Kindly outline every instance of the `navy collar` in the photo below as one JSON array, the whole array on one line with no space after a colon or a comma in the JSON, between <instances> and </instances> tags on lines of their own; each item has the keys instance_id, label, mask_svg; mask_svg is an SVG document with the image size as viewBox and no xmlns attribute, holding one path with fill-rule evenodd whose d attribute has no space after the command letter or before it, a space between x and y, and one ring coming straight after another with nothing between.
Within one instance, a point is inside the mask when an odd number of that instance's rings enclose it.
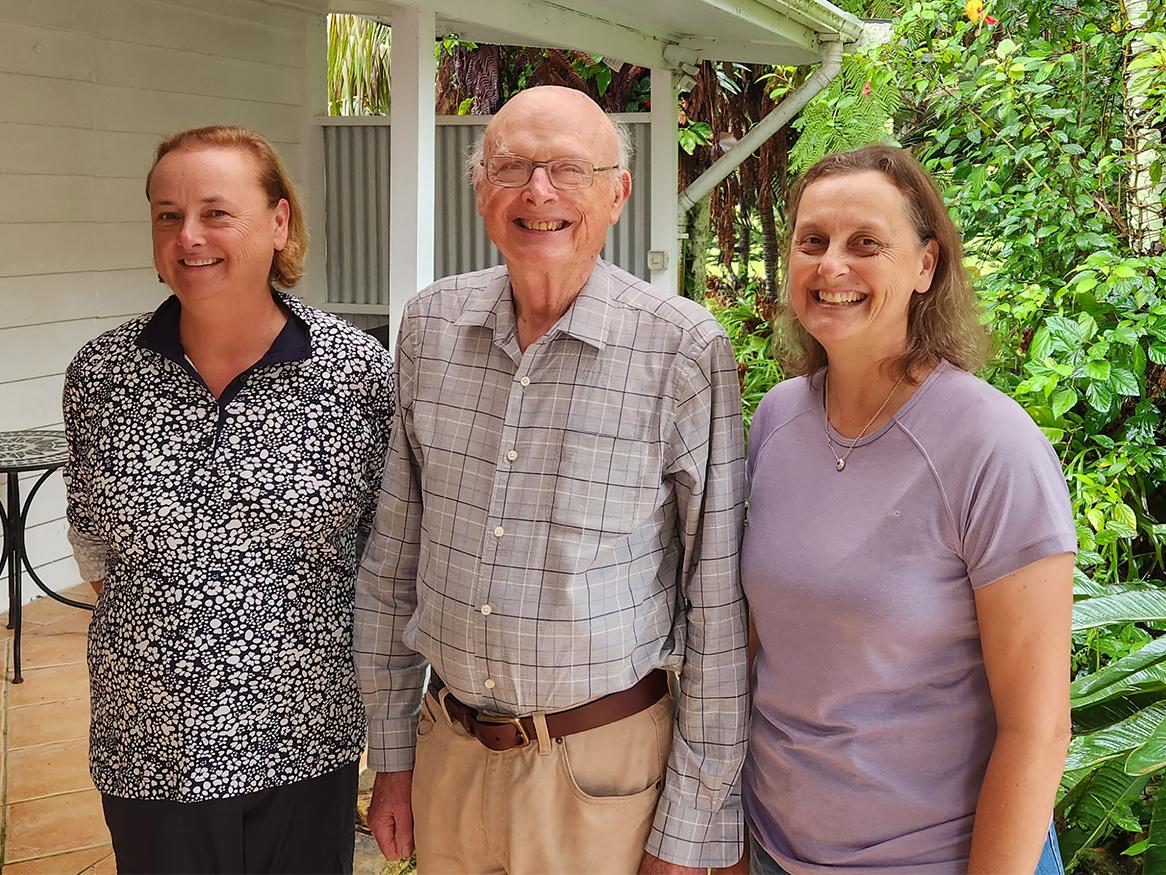
<instances>
[{"instance_id":1,"label":"navy collar","mask_svg":"<svg viewBox=\"0 0 1166 875\"><path fill-rule=\"evenodd\" d=\"M136 341L137 346L154 351L179 364L186 364L186 358L179 334L180 301L172 294L156 310ZM311 338L309 326L290 304L288 298L278 293L273 293L273 297L288 314L287 322L266 353L253 367L306 359L312 356Z\"/></svg>"},{"instance_id":2,"label":"navy collar","mask_svg":"<svg viewBox=\"0 0 1166 875\"><path fill-rule=\"evenodd\" d=\"M286 324L261 359L233 381L219 399L220 405L225 405L236 395L251 372L263 366L309 359L312 354L310 327L297 311L296 302L290 296L273 291L273 298L289 314ZM176 363L196 379L203 382L201 377L187 359L179 334L180 301L172 294L156 310L136 340L136 345L140 348L151 350Z\"/></svg>"}]
</instances>

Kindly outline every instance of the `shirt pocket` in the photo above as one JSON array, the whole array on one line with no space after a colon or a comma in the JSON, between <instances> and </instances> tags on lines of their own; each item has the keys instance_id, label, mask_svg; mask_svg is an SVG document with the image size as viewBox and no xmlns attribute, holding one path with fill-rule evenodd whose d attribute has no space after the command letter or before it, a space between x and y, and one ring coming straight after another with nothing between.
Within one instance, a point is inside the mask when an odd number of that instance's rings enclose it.
<instances>
[{"instance_id":1,"label":"shirt pocket","mask_svg":"<svg viewBox=\"0 0 1166 875\"><path fill-rule=\"evenodd\" d=\"M551 523L595 536L619 536L632 533L652 511L659 482L655 445L647 441L583 432L564 432L551 509Z\"/></svg>"}]
</instances>

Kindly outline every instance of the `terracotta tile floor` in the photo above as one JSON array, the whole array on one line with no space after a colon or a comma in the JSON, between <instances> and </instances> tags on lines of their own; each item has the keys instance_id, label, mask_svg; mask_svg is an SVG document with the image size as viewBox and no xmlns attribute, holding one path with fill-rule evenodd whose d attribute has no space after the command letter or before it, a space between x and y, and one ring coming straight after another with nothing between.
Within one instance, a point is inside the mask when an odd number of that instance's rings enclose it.
<instances>
[{"instance_id":1,"label":"terracotta tile floor","mask_svg":"<svg viewBox=\"0 0 1166 875\"><path fill-rule=\"evenodd\" d=\"M23 684L11 684L12 632L6 628L7 615L0 615L0 663L4 677L0 715L3 737L0 747L0 784L4 796L0 836L4 875L113 875L115 868L110 840L101 813L100 798L89 777L87 759L89 708L84 646L89 613L42 598L24 608L22 646ZM66 593L76 599L92 599L92 591L84 585Z\"/></svg>"},{"instance_id":2,"label":"terracotta tile floor","mask_svg":"<svg viewBox=\"0 0 1166 875\"><path fill-rule=\"evenodd\" d=\"M7 614L0 614L0 756L0 858L3 875L115 875L116 867L98 796L88 772L89 693L85 654L88 613L44 598L24 607L22 647L23 684L11 684L12 631L7 629ZM355 875L382 875L400 870L384 861L371 837L358 831ZM78 600L92 600L92 591L85 584L63 593ZM362 807L366 810L372 775L362 776Z\"/></svg>"}]
</instances>

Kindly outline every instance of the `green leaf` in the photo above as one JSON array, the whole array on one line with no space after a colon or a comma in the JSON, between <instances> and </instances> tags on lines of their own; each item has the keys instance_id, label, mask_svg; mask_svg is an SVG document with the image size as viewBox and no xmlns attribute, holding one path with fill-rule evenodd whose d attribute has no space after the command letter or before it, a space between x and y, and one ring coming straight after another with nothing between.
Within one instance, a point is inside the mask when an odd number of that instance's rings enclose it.
<instances>
[{"instance_id":1,"label":"green leaf","mask_svg":"<svg viewBox=\"0 0 1166 875\"><path fill-rule=\"evenodd\" d=\"M1117 623L1156 621L1166 620L1166 589L1125 592L1079 602L1074 605L1073 614L1073 629L1077 631L1089 628Z\"/></svg>"},{"instance_id":2,"label":"green leaf","mask_svg":"<svg viewBox=\"0 0 1166 875\"><path fill-rule=\"evenodd\" d=\"M1092 379L1105 382L1109 380L1111 370L1111 366L1109 362L1104 360L1093 360L1086 363L1086 374Z\"/></svg>"},{"instance_id":3,"label":"green leaf","mask_svg":"<svg viewBox=\"0 0 1166 875\"><path fill-rule=\"evenodd\" d=\"M1078 553L1078 561L1081 565L1088 566L1093 566L1104 565L1105 559L1098 553L1091 550L1081 549Z\"/></svg>"},{"instance_id":4,"label":"green leaf","mask_svg":"<svg viewBox=\"0 0 1166 875\"><path fill-rule=\"evenodd\" d=\"M1090 291L1098 285L1098 279L1096 275L1093 271L1087 271L1079 276L1075 284L1075 291L1078 293L1084 293Z\"/></svg>"},{"instance_id":5,"label":"green leaf","mask_svg":"<svg viewBox=\"0 0 1166 875\"><path fill-rule=\"evenodd\" d=\"M1137 377L1127 369L1116 367L1112 369L1108 385L1119 394L1132 397L1137 397L1141 395L1141 390Z\"/></svg>"},{"instance_id":6,"label":"green leaf","mask_svg":"<svg viewBox=\"0 0 1166 875\"><path fill-rule=\"evenodd\" d=\"M1155 340L1149 345L1148 356L1153 363L1160 365L1166 365L1166 342Z\"/></svg>"},{"instance_id":7,"label":"green leaf","mask_svg":"<svg viewBox=\"0 0 1166 875\"><path fill-rule=\"evenodd\" d=\"M1075 712L1097 703L1129 694L1162 690L1166 689L1166 636L1162 636L1100 670L1076 679L1070 685L1071 705ZM1116 597L1108 596L1077 603L1082 605Z\"/></svg>"},{"instance_id":8,"label":"green leaf","mask_svg":"<svg viewBox=\"0 0 1166 875\"><path fill-rule=\"evenodd\" d=\"M1058 391L1054 393L1051 404L1054 417L1058 419L1062 418L1066 412L1073 408L1077 403L1079 399L1077 392L1070 388L1066 388Z\"/></svg>"},{"instance_id":9,"label":"green leaf","mask_svg":"<svg viewBox=\"0 0 1166 875\"><path fill-rule=\"evenodd\" d=\"M1115 342L1122 343L1126 345L1133 346L1137 345L1139 340L1139 334L1133 326L1126 324L1122 324L1114 328L1110 333L1110 338Z\"/></svg>"},{"instance_id":10,"label":"green leaf","mask_svg":"<svg viewBox=\"0 0 1166 875\"><path fill-rule=\"evenodd\" d=\"M1166 791L1164 782L1159 782L1155 789L1151 810L1151 820L1146 839L1152 844L1147 850L1143 863L1143 871L1147 873L1160 873L1166 871Z\"/></svg>"},{"instance_id":11,"label":"green leaf","mask_svg":"<svg viewBox=\"0 0 1166 875\"><path fill-rule=\"evenodd\" d=\"M1151 775L1166 768L1166 726L1159 725L1151 736L1145 742L1130 753L1125 762L1124 769L1127 774L1136 775Z\"/></svg>"},{"instance_id":12,"label":"green leaf","mask_svg":"<svg viewBox=\"0 0 1166 875\"><path fill-rule=\"evenodd\" d=\"M1003 38L997 46L995 52L998 58L1003 58L1013 52L1017 49L1017 44L1012 40L1008 38Z\"/></svg>"},{"instance_id":13,"label":"green leaf","mask_svg":"<svg viewBox=\"0 0 1166 875\"><path fill-rule=\"evenodd\" d=\"M610 84L612 77L612 69L605 64L601 64L595 74L595 80L598 92L601 97L605 94Z\"/></svg>"},{"instance_id":14,"label":"green leaf","mask_svg":"<svg viewBox=\"0 0 1166 875\"><path fill-rule=\"evenodd\" d=\"M1091 407L1099 412L1105 413L1109 411L1113 401L1113 392L1106 383L1100 382L1095 380L1087 384L1085 394L1087 402Z\"/></svg>"},{"instance_id":15,"label":"green leaf","mask_svg":"<svg viewBox=\"0 0 1166 875\"><path fill-rule=\"evenodd\" d=\"M1132 538L1137 536L1137 517L1129 506L1123 503L1118 503L1111 508L1111 515L1106 524L1106 528L1123 538Z\"/></svg>"},{"instance_id":16,"label":"green leaf","mask_svg":"<svg viewBox=\"0 0 1166 875\"><path fill-rule=\"evenodd\" d=\"M1045 325L1053 338L1073 348L1080 346L1084 338L1084 334L1080 325L1076 322L1063 316L1050 316L1045 320Z\"/></svg>"},{"instance_id":17,"label":"green leaf","mask_svg":"<svg viewBox=\"0 0 1166 875\"><path fill-rule=\"evenodd\" d=\"M1071 742L1065 764L1065 770L1089 768L1111 759L1115 759L1143 746L1153 737L1166 720L1166 702L1161 702L1142 710L1112 726L1090 733L1074 737Z\"/></svg>"},{"instance_id":18,"label":"green leaf","mask_svg":"<svg viewBox=\"0 0 1166 875\"><path fill-rule=\"evenodd\" d=\"M1105 527L1106 518L1103 512L1097 507L1087 509L1084 514L1086 519L1094 529L1099 531Z\"/></svg>"},{"instance_id":19,"label":"green leaf","mask_svg":"<svg viewBox=\"0 0 1166 875\"><path fill-rule=\"evenodd\" d=\"M1134 813L1132 809L1133 799L1127 797L1114 806L1110 814L1110 821L1122 830L1129 833L1140 833L1142 829L1141 821Z\"/></svg>"},{"instance_id":20,"label":"green leaf","mask_svg":"<svg viewBox=\"0 0 1166 875\"><path fill-rule=\"evenodd\" d=\"M1121 856L1136 856L1145 852L1151 845L1150 839L1146 839L1132 845L1125 850L1121 852Z\"/></svg>"},{"instance_id":21,"label":"green leaf","mask_svg":"<svg viewBox=\"0 0 1166 875\"><path fill-rule=\"evenodd\" d=\"M1079 315L1077 320L1082 332L1082 339L1087 340L1093 337L1098 331L1098 325L1094 317L1085 311Z\"/></svg>"},{"instance_id":22,"label":"green leaf","mask_svg":"<svg viewBox=\"0 0 1166 875\"><path fill-rule=\"evenodd\" d=\"M1088 780L1081 795L1073 807L1073 817L1080 827L1074 838L1066 837L1065 845L1062 849L1066 856L1065 868L1070 871L1076 864L1080 850L1092 847L1100 838L1113 818L1124 816L1123 805L1128 800L1137 797L1148 782L1148 777L1127 775L1115 763L1105 763Z\"/></svg>"},{"instance_id":23,"label":"green leaf","mask_svg":"<svg viewBox=\"0 0 1166 875\"><path fill-rule=\"evenodd\" d=\"M1075 597L1092 597L1101 596L1107 594L1107 590L1101 585L1092 580L1086 573L1079 568L1074 568L1074 583L1073 592Z\"/></svg>"}]
</instances>

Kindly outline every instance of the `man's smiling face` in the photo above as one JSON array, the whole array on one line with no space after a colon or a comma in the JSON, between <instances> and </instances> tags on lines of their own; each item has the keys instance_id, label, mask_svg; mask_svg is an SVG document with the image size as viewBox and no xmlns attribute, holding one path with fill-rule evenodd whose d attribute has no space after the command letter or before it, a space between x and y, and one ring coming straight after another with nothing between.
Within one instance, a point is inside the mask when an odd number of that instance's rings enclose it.
<instances>
[{"instance_id":1,"label":"man's smiling face","mask_svg":"<svg viewBox=\"0 0 1166 875\"><path fill-rule=\"evenodd\" d=\"M590 187L562 192L551 185L545 168L536 168L528 184L518 188L499 187L487 180L481 167L475 178L478 211L484 220L488 235L504 256L511 273L573 270L594 262L605 242L607 229L618 220L630 190L630 176L624 169L596 173ZM540 161L564 158L582 159L599 168L618 164L618 137L602 110L583 94L565 88L537 88L517 95L496 116L486 131L484 157L513 156Z\"/></svg>"}]
</instances>

